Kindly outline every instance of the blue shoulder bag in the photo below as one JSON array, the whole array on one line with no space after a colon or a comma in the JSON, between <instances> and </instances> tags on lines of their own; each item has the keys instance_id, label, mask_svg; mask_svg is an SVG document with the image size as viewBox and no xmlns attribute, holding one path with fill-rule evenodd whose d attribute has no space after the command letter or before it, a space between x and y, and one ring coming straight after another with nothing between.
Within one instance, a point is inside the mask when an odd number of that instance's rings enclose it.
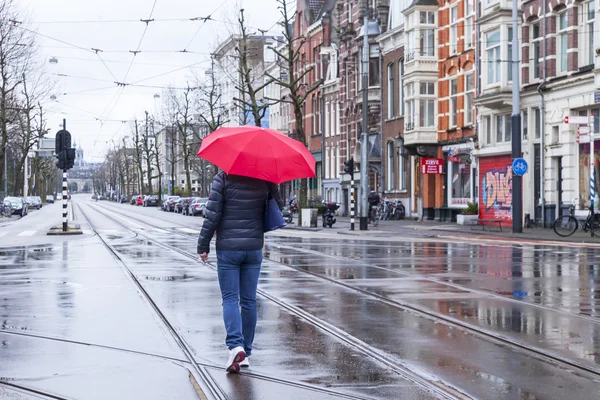
<instances>
[{"instance_id":1,"label":"blue shoulder bag","mask_svg":"<svg viewBox=\"0 0 600 400\"><path fill-rule=\"evenodd\" d=\"M268 232L276 230L286 226L282 215L276 200L272 198L271 191L269 188L269 194L265 206L264 218L263 223L264 232Z\"/></svg>"}]
</instances>

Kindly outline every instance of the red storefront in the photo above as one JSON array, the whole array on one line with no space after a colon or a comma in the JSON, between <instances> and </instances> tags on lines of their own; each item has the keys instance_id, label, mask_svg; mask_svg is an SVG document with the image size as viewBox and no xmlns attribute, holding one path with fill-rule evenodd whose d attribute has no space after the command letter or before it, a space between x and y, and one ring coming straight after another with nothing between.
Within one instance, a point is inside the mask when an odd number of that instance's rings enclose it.
<instances>
[{"instance_id":1,"label":"red storefront","mask_svg":"<svg viewBox=\"0 0 600 400\"><path fill-rule=\"evenodd\" d=\"M503 220L502 225L512 226L512 159L510 155L505 156L499 156L483 158L479 158L479 218L483 219L498 220Z\"/></svg>"}]
</instances>

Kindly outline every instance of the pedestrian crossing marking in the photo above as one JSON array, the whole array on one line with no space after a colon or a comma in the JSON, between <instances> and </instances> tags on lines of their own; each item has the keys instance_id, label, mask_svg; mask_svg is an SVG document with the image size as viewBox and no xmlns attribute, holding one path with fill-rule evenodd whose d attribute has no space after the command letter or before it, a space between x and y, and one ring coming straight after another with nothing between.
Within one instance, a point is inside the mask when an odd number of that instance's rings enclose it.
<instances>
[{"instance_id":1,"label":"pedestrian crossing marking","mask_svg":"<svg viewBox=\"0 0 600 400\"><path fill-rule=\"evenodd\" d=\"M92 235L94 232L91 230L87 229L83 229L82 232L85 235Z\"/></svg>"},{"instance_id":2,"label":"pedestrian crossing marking","mask_svg":"<svg viewBox=\"0 0 600 400\"><path fill-rule=\"evenodd\" d=\"M8 231L0 231L0 237L2 237L8 234L10 232Z\"/></svg>"},{"instance_id":3,"label":"pedestrian crossing marking","mask_svg":"<svg viewBox=\"0 0 600 400\"><path fill-rule=\"evenodd\" d=\"M199 234L200 232L201 231L189 228L176 228L180 231L187 233Z\"/></svg>"},{"instance_id":4,"label":"pedestrian crossing marking","mask_svg":"<svg viewBox=\"0 0 600 400\"><path fill-rule=\"evenodd\" d=\"M18 234L17 236L32 236L37 232L34 230L32 231L24 231Z\"/></svg>"}]
</instances>

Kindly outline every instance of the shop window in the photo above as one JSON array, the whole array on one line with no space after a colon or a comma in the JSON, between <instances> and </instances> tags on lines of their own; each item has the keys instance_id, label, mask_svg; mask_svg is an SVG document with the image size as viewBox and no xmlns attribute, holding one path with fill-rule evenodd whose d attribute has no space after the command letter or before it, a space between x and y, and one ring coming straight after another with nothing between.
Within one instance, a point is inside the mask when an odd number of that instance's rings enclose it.
<instances>
[{"instance_id":1,"label":"shop window","mask_svg":"<svg viewBox=\"0 0 600 400\"><path fill-rule=\"evenodd\" d=\"M467 204L470 200L471 196L471 173L470 164L459 162L450 162L448 167L450 171L449 178L451 181L449 186L451 187L450 200L451 205Z\"/></svg>"}]
</instances>

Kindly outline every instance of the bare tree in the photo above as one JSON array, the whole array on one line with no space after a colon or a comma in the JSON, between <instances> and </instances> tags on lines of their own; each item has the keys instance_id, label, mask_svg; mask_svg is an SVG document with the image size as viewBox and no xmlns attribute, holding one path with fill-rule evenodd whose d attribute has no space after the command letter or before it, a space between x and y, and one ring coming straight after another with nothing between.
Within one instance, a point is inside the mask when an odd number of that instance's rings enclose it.
<instances>
[{"instance_id":1,"label":"bare tree","mask_svg":"<svg viewBox=\"0 0 600 400\"><path fill-rule=\"evenodd\" d=\"M142 141L142 135L140 135L138 122L139 121L135 120L134 125L135 130L134 131L133 141L134 151L134 161L136 168L138 172L138 186L139 194L143 193L144 187L143 158Z\"/></svg>"},{"instance_id":2,"label":"bare tree","mask_svg":"<svg viewBox=\"0 0 600 400\"><path fill-rule=\"evenodd\" d=\"M172 111L172 118L173 124L176 129L176 134L171 138L174 139L173 146L177 146L180 152L186 178L186 192L191 194L192 190L191 169L191 159L193 156L192 142L194 137L194 131L192 110L193 106L193 92L197 88L191 88L188 82L186 87L180 94L173 88L168 89L167 94L168 109Z\"/></svg>"},{"instance_id":3,"label":"bare tree","mask_svg":"<svg viewBox=\"0 0 600 400\"><path fill-rule=\"evenodd\" d=\"M200 146L206 134L210 134L228 122L223 116L221 104L221 93L214 74L215 60L211 56L211 68L208 74L208 80L204 85L200 85L200 93L199 101L200 117L206 126L208 132L199 128L197 140ZM209 176L209 171L216 173L216 169L203 158L200 163L201 177L201 193L203 197L207 197L209 188L207 183L212 180L212 176Z\"/></svg>"},{"instance_id":4,"label":"bare tree","mask_svg":"<svg viewBox=\"0 0 600 400\"><path fill-rule=\"evenodd\" d=\"M154 139L154 162L157 170L158 182L158 204L162 204L162 192L163 184L162 180L161 157L160 150L158 144L158 134L154 128L154 119L152 122L152 135Z\"/></svg>"},{"instance_id":5,"label":"bare tree","mask_svg":"<svg viewBox=\"0 0 600 400\"><path fill-rule=\"evenodd\" d=\"M266 75L275 83L288 90L289 94L285 98L268 100L279 100L283 102L288 103L292 106L295 120L294 139L298 140L306 146L308 145L304 131L304 124L303 105L310 94L317 89L323 82L323 80L318 80L309 87L303 83L304 77L311 73L313 67L308 67L301 63L301 52L307 39L301 35L295 35L292 29L292 25L293 19L288 9L288 0L276 0L279 5L278 7L282 16L282 20L278 23L282 27L283 39L282 48L270 47L279 57L282 61L282 68L287 70L287 79L282 79L282 76L275 77L267 73ZM299 205L300 209L307 207L308 180L305 178L300 182ZM302 224L300 212L299 220L299 224Z\"/></svg>"},{"instance_id":6,"label":"bare tree","mask_svg":"<svg viewBox=\"0 0 600 400\"><path fill-rule=\"evenodd\" d=\"M32 57L35 51L33 33L24 27L24 21L19 11L15 0L1 0L0 5L0 124L0 177L4 177L5 159L7 155L7 146L10 139L10 124L14 122L18 114L14 109L19 87L23 85L23 73L28 71Z\"/></svg>"},{"instance_id":7,"label":"bare tree","mask_svg":"<svg viewBox=\"0 0 600 400\"><path fill-rule=\"evenodd\" d=\"M244 15L244 9L240 9L240 14L238 19L239 29L239 37L235 48L238 58L239 86L236 87L240 94L240 98L234 96L234 100L243 113L245 121L247 122L246 116L249 111L252 115L256 126L260 127L270 104L260 94L266 86L272 83L273 79L268 79L258 80L264 76L255 71L258 62L263 61L263 49L259 47L263 44L261 39L253 39L247 31Z\"/></svg>"}]
</instances>

